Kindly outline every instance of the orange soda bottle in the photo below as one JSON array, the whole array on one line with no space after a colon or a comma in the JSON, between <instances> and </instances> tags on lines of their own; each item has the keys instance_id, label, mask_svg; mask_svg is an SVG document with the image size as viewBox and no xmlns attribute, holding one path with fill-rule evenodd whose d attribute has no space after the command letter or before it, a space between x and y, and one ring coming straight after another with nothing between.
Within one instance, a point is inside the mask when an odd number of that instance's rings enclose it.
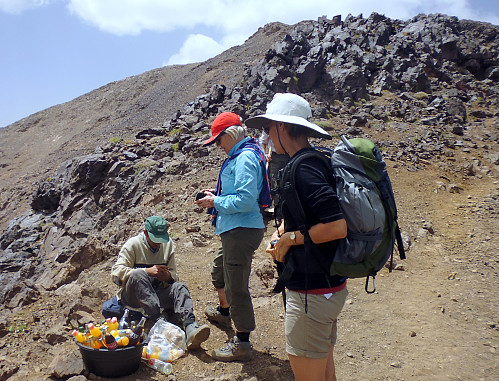
<instances>
[{"instance_id":1,"label":"orange soda bottle","mask_svg":"<svg viewBox=\"0 0 499 381\"><path fill-rule=\"evenodd\" d=\"M107 318L106 321L106 325L108 328L110 332L116 330L118 327L119 323L116 317L112 317L114 318Z\"/></svg>"},{"instance_id":2,"label":"orange soda bottle","mask_svg":"<svg viewBox=\"0 0 499 381\"><path fill-rule=\"evenodd\" d=\"M79 330L82 334L84 339L84 341L82 344L89 347L91 346L90 339L92 337L88 329L88 326L85 325L85 327L80 327Z\"/></svg>"},{"instance_id":3,"label":"orange soda bottle","mask_svg":"<svg viewBox=\"0 0 499 381\"><path fill-rule=\"evenodd\" d=\"M90 346L91 347L95 349L100 349L102 347L102 343L101 340L98 339L93 336L90 336L89 340Z\"/></svg>"},{"instance_id":4,"label":"orange soda bottle","mask_svg":"<svg viewBox=\"0 0 499 381\"><path fill-rule=\"evenodd\" d=\"M112 328L111 326L110 330L117 330L119 325L119 321L118 321L117 317L112 317L111 320Z\"/></svg>"},{"instance_id":5,"label":"orange soda bottle","mask_svg":"<svg viewBox=\"0 0 499 381\"><path fill-rule=\"evenodd\" d=\"M101 336L102 338L102 331L97 327L96 327L94 323L90 323L87 325L89 330L91 334L94 338L99 339Z\"/></svg>"},{"instance_id":6,"label":"orange soda bottle","mask_svg":"<svg viewBox=\"0 0 499 381\"><path fill-rule=\"evenodd\" d=\"M119 337L117 340L118 345L121 347L126 347L129 343L129 338L126 336L122 336L124 337Z\"/></svg>"},{"instance_id":7,"label":"orange soda bottle","mask_svg":"<svg viewBox=\"0 0 499 381\"><path fill-rule=\"evenodd\" d=\"M77 342L82 343L84 343L85 339L85 338L84 334L75 329L75 330L72 331L72 335L76 338Z\"/></svg>"}]
</instances>

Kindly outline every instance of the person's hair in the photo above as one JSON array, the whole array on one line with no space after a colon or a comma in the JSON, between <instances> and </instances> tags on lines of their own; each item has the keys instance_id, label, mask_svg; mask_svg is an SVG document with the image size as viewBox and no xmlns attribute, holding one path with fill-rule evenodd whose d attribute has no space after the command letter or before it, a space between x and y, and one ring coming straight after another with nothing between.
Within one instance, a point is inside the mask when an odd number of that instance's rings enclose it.
<instances>
[{"instance_id":1,"label":"person's hair","mask_svg":"<svg viewBox=\"0 0 499 381\"><path fill-rule=\"evenodd\" d=\"M288 131L289 136L293 138L298 138L302 136L309 136L311 131L307 128L299 125L287 123L284 123Z\"/></svg>"},{"instance_id":2,"label":"person's hair","mask_svg":"<svg viewBox=\"0 0 499 381\"><path fill-rule=\"evenodd\" d=\"M244 139L246 135L246 128L243 126L235 125L229 127L223 131L223 132L227 134L236 142L238 142Z\"/></svg>"}]
</instances>

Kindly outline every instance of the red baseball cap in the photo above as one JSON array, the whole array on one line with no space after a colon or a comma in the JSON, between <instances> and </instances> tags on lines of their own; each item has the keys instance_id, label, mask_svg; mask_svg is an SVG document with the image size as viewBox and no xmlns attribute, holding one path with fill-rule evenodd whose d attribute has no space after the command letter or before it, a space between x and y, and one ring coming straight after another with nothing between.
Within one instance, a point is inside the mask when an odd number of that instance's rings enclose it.
<instances>
[{"instance_id":1,"label":"red baseball cap","mask_svg":"<svg viewBox=\"0 0 499 381\"><path fill-rule=\"evenodd\" d=\"M223 131L229 127L237 125L240 126L242 125L242 121L240 116L234 113L230 112L223 112L215 118L211 126L211 130L212 134L211 138L210 138L204 142L203 141L203 145L208 145L214 143L217 138Z\"/></svg>"}]
</instances>

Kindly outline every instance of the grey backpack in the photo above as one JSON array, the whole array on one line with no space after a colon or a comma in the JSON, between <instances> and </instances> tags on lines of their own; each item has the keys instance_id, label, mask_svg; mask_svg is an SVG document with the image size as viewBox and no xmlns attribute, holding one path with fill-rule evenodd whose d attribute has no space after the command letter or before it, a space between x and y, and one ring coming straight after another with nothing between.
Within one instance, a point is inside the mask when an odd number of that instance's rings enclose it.
<instances>
[{"instance_id":1,"label":"grey backpack","mask_svg":"<svg viewBox=\"0 0 499 381\"><path fill-rule=\"evenodd\" d=\"M320 158L328 164L336 183L336 191L348 228L347 238L339 240L336 252L332 255L328 274L344 276L351 278L366 277L366 292L371 293L375 292L375 276L391 256L390 272L393 266L393 249L396 241L401 259L406 259L397 218L397 211L391 183L386 169L386 165L377 146L371 140L359 138L349 139L342 135L341 141L333 151L323 148L318 148L314 151L307 151L292 159L282 173L281 182L281 190L291 202L289 209L296 221L300 221L300 231L307 236L310 226L306 226L305 215L295 187L295 174L298 164L304 159L311 156ZM369 277L373 277L373 289L369 291Z\"/></svg>"}]
</instances>

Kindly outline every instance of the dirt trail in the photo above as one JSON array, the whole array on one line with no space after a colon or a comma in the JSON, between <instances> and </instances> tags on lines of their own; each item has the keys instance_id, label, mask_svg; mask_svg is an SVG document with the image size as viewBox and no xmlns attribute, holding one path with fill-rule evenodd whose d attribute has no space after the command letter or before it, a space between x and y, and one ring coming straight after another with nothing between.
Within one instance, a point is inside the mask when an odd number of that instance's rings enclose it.
<instances>
[{"instance_id":1,"label":"dirt trail","mask_svg":"<svg viewBox=\"0 0 499 381\"><path fill-rule=\"evenodd\" d=\"M491 380L498 377L497 356L498 335L495 326L497 322L497 274L491 262L497 263L497 219L484 214L480 220L469 205L479 205L486 196L497 190L497 183L486 179L460 193L439 192L430 197L432 185L437 190L438 174L427 171L404 176L392 175L395 189L406 198L398 197L402 226L422 226L423 222L430 223L435 232L427 238L423 234L415 242L404 262L405 271L395 271L390 275L386 269L378 277L378 293L373 295L363 293L363 280L349 280L351 302L342 313L341 320L343 332L337 350L338 374L342 380ZM477 236L489 238L482 241L471 239Z\"/></svg>"},{"instance_id":2,"label":"dirt trail","mask_svg":"<svg viewBox=\"0 0 499 381\"><path fill-rule=\"evenodd\" d=\"M377 277L377 292L371 296L364 292L364 279L348 280L349 298L339 320L339 337L335 352L338 380L499 380L497 349L499 345L498 322L497 268L499 189L497 178L491 176L477 177L471 180L442 178L442 171L429 167L415 172L387 163L396 196L402 231L412 240L406 261L395 260L403 269L390 272L384 268ZM174 363L174 375L168 377L143 366L135 374L121 379L131 381L150 379L186 381L262 380L292 380L293 376L285 353L284 314L281 295L272 295L264 281L252 274L251 285L258 329L251 335L255 357L250 363L222 363L214 361L208 356L208 351L220 346L235 333L212 327L212 334L203 346L207 351L189 353ZM171 232L176 242L178 269L181 279L188 284L195 303L195 312L201 323L206 323L203 312L207 304L216 304L216 294L210 282L211 261L221 241L213 234L208 215L195 210L191 197L184 196L207 184L186 185L183 179L158 185L179 197L175 214L179 218L171 224ZM22 368L11 380L47 380L46 369L56 354L78 352L71 340L48 349L39 341L18 352L22 358L29 358L29 366ZM83 272L77 282L91 295L97 281L110 294L94 296L95 300L102 300L117 291L109 278L109 271L116 258L112 258ZM56 321L62 317L57 314L65 304L64 298L55 299L49 293L25 310L25 316L35 316L43 321ZM269 220L266 236L254 259L254 270L270 263L264 248L274 230ZM192 244L192 236L185 228L199 226L199 234L207 240L207 246L197 247ZM451 180L462 188L459 193L448 192ZM100 304L87 306L99 320ZM215 178L216 168L206 174L206 178ZM146 213L155 211L154 206L144 206Z\"/></svg>"},{"instance_id":3,"label":"dirt trail","mask_svg":"<svg viewBox=\"0 0 499 381\"><path fill-rule=\"evenodd\" d=\"M494 216L493 204L487 205L487 197L498 192L497 182L490 178L477 179L459 193L451 193L447 190L439 189L439 182L450 183L440 177L441 171L425 170L411 173L404 168L393 169L388 165L397 196L402 229L414 239L406 261L395 259L406 270L389 272L384 268L377 277L377 293L369 295L364 292L364 279L349 280L349 299L341 315L336 355L338 380L493 380L499 377L497 350L499 344L497 328L497 271L493 268L497 263L497 220ZM213 362L206 354L190 355L174 364L177 380L205 379L210 380L254 379L261 380L291 380L292 376L284 349L282 296L276 295L271 297L256 297L254 301L258 328L252 336L256 359L248 364L224 364ZM210 257L203 249L196 268L205 269L200 278L190 279L196 299L197 311L202 311L209 301L215 302L215 295L209 284ZM216 328L205 346L211 350L231 335ZM265 239L255 257L255 263L267 259L263 249ZM270 222L266 240L272 231ZM215 378L214 373L227 376ZM214 238L212 252L217 247Z\"/></svg>"}]
</instances>

